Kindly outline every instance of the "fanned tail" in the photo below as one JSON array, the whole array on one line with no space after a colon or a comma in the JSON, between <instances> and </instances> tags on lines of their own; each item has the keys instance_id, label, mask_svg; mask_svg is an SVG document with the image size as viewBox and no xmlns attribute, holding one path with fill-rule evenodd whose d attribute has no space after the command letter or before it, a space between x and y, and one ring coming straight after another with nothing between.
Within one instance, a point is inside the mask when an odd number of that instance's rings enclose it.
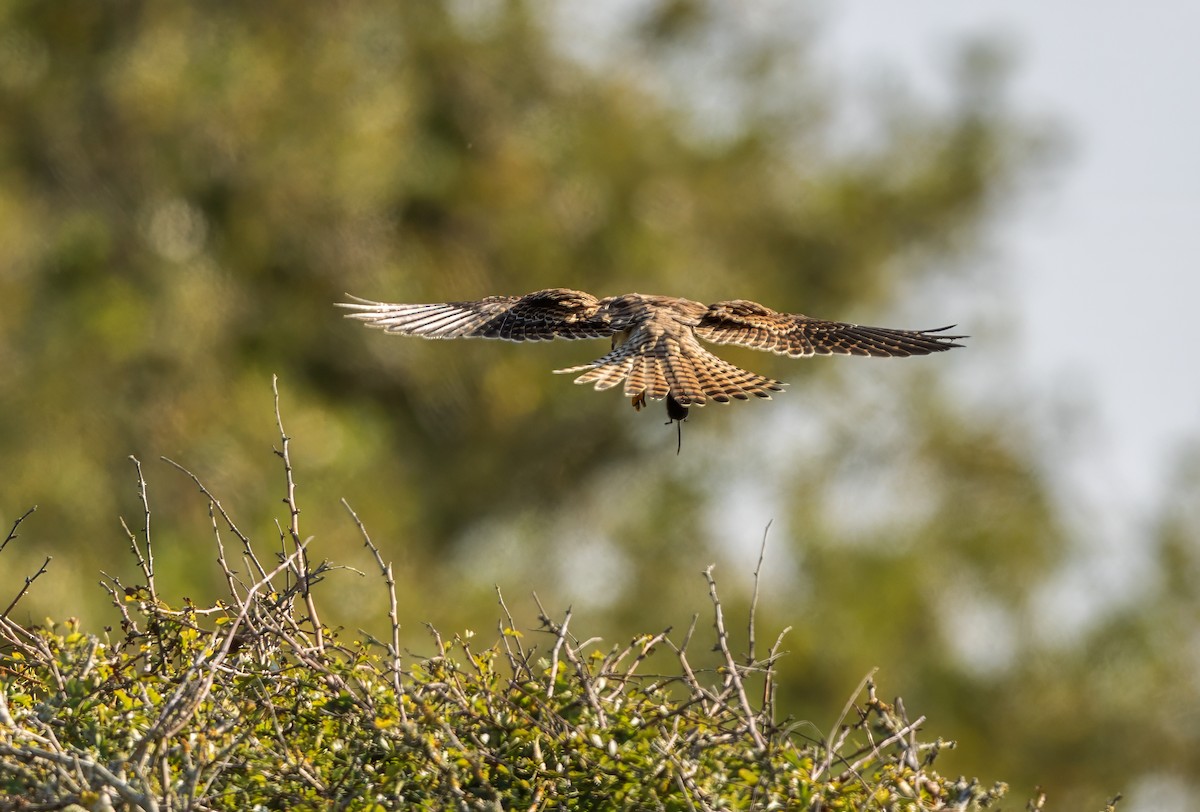
<instances>
[{"instance_id":1,"label":"fanned tail","mask_svg":"<svg viewBox=\"0 0 1200 812\"><path fill-rule=\"evenodd\" d=\"M751 396L769 399L772 392L784 391L782 382L744 370L713 355L698 345L682 346L674 353L665 347L639 352L627 343L591 363L555 370L558 374L583 373L574 379L575 384L592 384L596 390L609 389L624 381L624 393L635 400L671 398L679 407L702 406L710 400L727 403L734 399L747 400Z\"/></svg>"}]
</instances>

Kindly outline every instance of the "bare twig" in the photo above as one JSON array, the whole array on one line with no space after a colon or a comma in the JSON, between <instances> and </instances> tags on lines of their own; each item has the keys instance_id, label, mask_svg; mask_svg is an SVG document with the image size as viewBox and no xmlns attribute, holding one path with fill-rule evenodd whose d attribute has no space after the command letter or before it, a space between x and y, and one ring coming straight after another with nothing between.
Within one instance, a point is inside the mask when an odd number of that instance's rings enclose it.
<instances>
[{"instance_id":1,"label":"bare twig","mask_svg":"<svg viewBox=\"0 0 1200 812\"><path fill-rule=\"evenodd\" d=\"M768 536L773 520L769 520L764 529L758 560L753 574L753 589L748 622L748 645L747 664L752 665L756 658L756 648L755 625L756 611L758 602L761 570L765 555L765 550Z\"/></svg>"},{"instance_id":2,"label":"bare twig","mask_svg":"<svg viewBox=\"0 0 1200 812\"><path fill-rule=\"evenodd\" d=\"M564 619L561 625L557 627L543 612L541 616L542 622L547 625L556 636L555 644L552 650L551 659L550 678L547 688L547 698L553 698L557 680L557 671L560 651L564 645L572 613L572 608L568 607L565 612Z\"/></svg>"},{"instance_id":3,"label":"bare twig","mask_svg":"<svg viewBox=\"0 0 1200 812\"><path fill-rule=\"evenodd\" d=\"M713 564L703 571L709 586L710 598L714 605L715 625L718 641L718 647L724 656L730 682L737 694L744 713L748 730L758 749L765 749L766 743L757 726L756 715L748 699L744 686L741 671L728 645L728 635L724 625L723 612L717 592L716 583L712 576Z\"/></svg>"},{"instance_id":4,"label":"bare twig","mask_svg":"<svg viewBox=\"0 0 1200 812\"><path fill-rule=\"evenodd\" d=\"M136 540L126 527L133 549L146 580L146 584L152 600L157 602L157 596L154 572L154 562L150 523L151 511L148 503L147 488L140 461L135 457L130 455L129 459L133 461L137 472L138 484L138 494L143 506L144 514L144 519L142 531L146 546L146 553L144 559L138 547ZM122 518L122 525L126 524Z\"/></svg>"},{"instance_id":5,"label":"bare twig","mask_svg":"<svg viewBox=\"0 0 1200 812\"><path fill-rule=\"evenodd\" d=\"M775 698L776 686L774 665L781 655L779 650L787 633L791 631L792 627L788 626L781 631L768 653L766 674L763 689L763 715L773 727L775 723Z\"/></svg>"},{"instance_id":6,"label":"bare twig","mask_svg":"<svg viewBox=\"0 0 1200 812\"><path fill-rule=\"evenodd\" d=\"M914 734L926 720L926 716L920 716L918 719L900 728L886 738L867 748L869 754L849 764L845 772L857 774L858 770L875 759L882 757L881 750L894 742L902 742L908 736ZM852 757L858 756L862 751L858 751Z\"/></svg>"},{"instance_id":7,"label":"bare twig","mask_svg":"<svg viewBox=\"0 0 1200 812\"><path fill-rule=\"evenodd\" d=\"M24 585L15 597L0 615L0 619L6 619L12 610L28 591L32 583L39 577L46 572L48 565L53 557L47 556L38 571L31 576L27 576L24 580Z\"/></svg>"},{"instance_id":8,"label":"bare twig","mask_svg":"<svg viewBox=\"0 0 1200 812\"><path fill-rule=\"evenodd\" d=\"M527 678L532 679L532 673L528 664L528 659L521 642L520 633L515 627L515 621L504 600L500 587L496 584L495 588L499 604L504 614L504 621L497 621L501 637L514 679L520 679L522 670ZM516 655L512 650L514 645L516 649Z\"/></svg>"},{"instance_id":9,"label":"bare twig","mask_svg":"<svg viewBox=\"0 0 1200 812\"><path fill-rule=\"evenodd\" d=\"M163 456L161 460L172 466L190 478L220 515L230 529L242 543L244 556L252 563L260 578L264 577L267 572L258 559L254 552L249 538L244 534L240 530L218 500L207 488L195 474L175 461Z\"/></svg>"},{"instance_id":10,"label":"bare twig","mask_svg":"<svg viewBox=\"0 0 1200 812\"><path fill-rule=\"evenodd\" d=\"M624 688L624 684L632 680L637 669L653 651L655 647L666 639L671 630L671 626L663 631L651 637L642 640L639 653L621 676L620 680L608 698L615 699Z\"/></svg>"},{"instance_id":11,"label":"bare twig","mask_svg":"<svg viewBox=\"0 0 1200 812\"><path fill-rule=\"evenodd\" d=\"M904 756L906 764L914 771L920 769L920 762L918 756L919 749L916 737L916 727L925 717L921 717L917 722L910 726L910 733L904 741ZM902 698L897 697L894 704L897 714L902 722L908 723L907 713Z\"/></svg>"},{"instance_id":12,"label":"bare twig","mask_svg":"<svg viewBox=\"0 0 1200 812\"><path fill-rule=\"evenodd\" d=\"M286 495L284 501L289 509L289 532L294 546L299 555L297 559L297 574L302 584L302 593L316 637L317 650L324 650L323 630L310 589L310 575L307 557L300 537L299 518L300 511L295 498L295 483L289 451L290 439L283 428L280 407L277 375L272 375L272 387L274 398L275 414L281 439L281 448L275 452L283 460L286 484Z\"/></svg>"},{"instance_id":13,"label":"bare twig","mask_svg":"<svg viewBox=\"0 0 1200 812\"><path fill-rule=\"evenodd\" d=\"M344 497L341 502L350 515L381 570L389 595L389 616L392 638L389 648L391 659L389 669L391 673L401 720L407 723L407 717L401 697L403 693L401 674L402 661L400 651L400 625L398 619L398 605L396 591L396 585L391 562L385 563L377 546L372 540L364 525L357 514L350 506Z\"/></svg>"},{"instance_id":14,"label":"bare twig","mask_svg":"<svg viewBox=\"0 0 1200 812\"><path fill-rule=\"evenodd\" d=\"M557 674L558 653L560 649L575 670L586 699L596 716L598 726L602 729L608 728L607 717L596 693L594 681L580 658L576 647L567 642L568 633L567 629L571 616L571 608L566 609L564 621L561 625L552 620L545 611L535 592L533 596L539 608L539 619L543 626L556 636L556 640L552 655L551 674L547 692L548 698L553 696Z\"/></svg>"},{"instance_id":15,"label":"bare twig","mask_svg":"<svg viewBox=\"0 0 1200 812\"><path fill-rule=\"evenodd\" d=\"M210 500L209 507L209 518L217 548L217 561L226 580L231 600L240 610L244 605L244 600L238 593L237 588L239 581L235 572L230 568L226 558L224 546L221 536L220 529L217 524L214 503ZM243 589L247 588L242 584Z\"/></svg>"},{"instance_id":16,"label":"bare twig","mask_svg":"<svg viewBox=\"0 0 1200 812\"><path fill-rule=\"evenodd\" d=\"M684 671L683 681L688 685L694 700L707 702L710 707L719 704L717 697L700 683L687 657L687 649L695 630L699 615L694 614L687 632L682 643L677 645L667 637L666 642L674 651Z\"/></svg>"},{"instance_id":17,"label":"bare twig","mask_svg":"<svg viewBox=\"0 0 1200 812\"><path fill-rule=\"evenodd\" d=\"M33 513L37 510L37 505L34 505L15 521L3 542L0 542L0 552L12 541L19 537L17 531L21 523Z\"/></svg>"},{"instance_id":18,"label":"bare twig","mask_svg":"<svg viewBox=\"0 0 1200 812\"><path fill-rule=\"evenodd\" d=\"M202 648L186 671L172 695L163 705L157 720L143 735L134 750L132 761L145 768L150 746L157 742L164 742L181 729L198 709L211 690L220 666L228 656L253 604L256 593L270 585L273 578L294 565L308 543L304 540L293 554L287 557L276 567L248 589L246 601L237 617L224 633L222 645L214 654L209 647Z\"/></svg>"},{"instance_id":19,"label":"bare twig","mask_svg":"<svg viewBox=\"0 0 1200 812\"><path fill-rule=\"evenodd\" d=\"M444 659L446 656L446 649L439 631L429 622L425 622L424 624L430 634L434 639L438 653L438 657Z\"/></svg>"},{"instance_id":20,"label":"bare twig","mask_svg":"<svg viewBox=\"0 0 1200 812\"><path fill-rule=\"evenodd\" d=\"M130 615L128 605L125 599L125 592L118 579L101 570L101 574L108 580L102 580L98 583L110 596L111 601L122 617L122 628L126 633L126 642L141 634L138 624Z\"/></svg>"},{"instance_id":21,"label":"bare twig","mask_svg":"<svg viewBox=\"0 0 1200 812\"><path fill-rule=\"evenodd\" d=\"M842 711L834 725L826 742L826 756L819 769L815 770L811 777L813 781L819 780L821 775L830 769L838 746L834 744L834 740L858 697L868 686L873 684L873 677L877 669L872 669L861 681L844 706Z\"/></svg>"},{"instance_id":22,"label":"bare twig","mask_svg":"<svg viewBox=\"0 0 1200 812\"><path fill-rule=\"evenodd\" d=\"M0 639L29 658L35 658L39 656L44 645L44 641L36 634L8 618L0 615ZM1 697L4 692L0 692Z\"/></svg>"},{"instance_id":23,"label":"bare twig","mask_svg":"<svg viewBox=\"0 0 1200 812\"><path fill-rule=\"evenodd\" d=\"M699 613L694 613L687 632L679 647L679 649L686 652L695 631L699 616Z\"/></svg>"}]
</instances>

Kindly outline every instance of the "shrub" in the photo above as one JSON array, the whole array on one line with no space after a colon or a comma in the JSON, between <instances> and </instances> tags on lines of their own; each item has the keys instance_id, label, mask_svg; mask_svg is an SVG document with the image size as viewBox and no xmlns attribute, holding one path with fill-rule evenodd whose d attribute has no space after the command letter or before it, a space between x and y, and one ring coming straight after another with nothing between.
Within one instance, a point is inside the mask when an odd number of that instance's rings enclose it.
<instances>
[{"instance_id":1,"label":"shrub","mask_svg":"<svg viewBox=\"0 0 1200 812\"><path fill-rule=\"evenodd\" d=\"M416 808L421 809L978 809L998 800L1006 788L939 776L931 766L948 741L918 742L922 718L910 720L901 701L882 702L870 677L862 682L830 735L816 739L803 735L808 726L775 719L774 680L783 634L762 659L755 654L752 608L748 655L733 653L712 568L705 571L719 667L695 668L687 655L696 637L696 620L678 641L666 629L605 651L572 633L570 610L555 618L538 603L541 643L528 644L501 597L497 640L481 648L469 632L446 640L430 627L435 655L417 658L401 652L393 573L356 515L350 511L390 593L391 641L363 634L348 643L321 622L316 598L330 563L311 564L299 530L287 438L280 423L290 525L281 531L291 553L266 564L215 497L189 472L210 505L213 535L229 595L211 606L172 604L157 592L148 517L142 534L127 533L143 579L131 586L109 575L104 582L121 617L119 633L89 634L72 621L25 628L11 620L12 609L46 567L31 577L0 619L0 809L47 809L76 804L91 808L190 809ZM244 579L226 563L224 532L235 537L252 578ZM655 650L671 665L666 674L644 673ZM146 485L136 461L143 502ZM15 540L19 519L3 545Z\"/></svg>"}]
</instances>

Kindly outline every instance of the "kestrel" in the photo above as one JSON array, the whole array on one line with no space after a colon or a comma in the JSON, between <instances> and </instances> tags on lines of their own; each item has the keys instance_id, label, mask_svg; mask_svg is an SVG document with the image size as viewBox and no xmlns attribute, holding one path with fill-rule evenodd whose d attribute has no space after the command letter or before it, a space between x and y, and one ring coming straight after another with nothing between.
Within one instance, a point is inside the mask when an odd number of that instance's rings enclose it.
<instances>
[{"instance_id":1,"label":"kestrel","mask_svg":"<svg viewBox=\"0 0 1200 812\"><path fill-rule=\"evenodd\" d=\"M723 301L708 305L682 298L632 293L600 299L585 292L554 287L520 296L492 296L476 301L423 304L390 304L361 299L338 305L353 311L346 315L388 332L434 339L489 338L522 341L611 337L611 351L591 363L555 370L559 373L579 373L576 384L593 384L596 390L605 390L624 382L624 393L638 410L650 399L665 400L669 421L684 421L691 406L703 406L710 400L722 403L754 397L770 399L770 392L784 391L782 382L738 368L705 350L699 339L715 344L736 344L796 358L835 354L886 357L924 355L962 346L954 341L966 337L943 334L952 327L929 330L899 330L820 320L797 314L782 313L748 300Z\"/></svg>"}]
</instances>

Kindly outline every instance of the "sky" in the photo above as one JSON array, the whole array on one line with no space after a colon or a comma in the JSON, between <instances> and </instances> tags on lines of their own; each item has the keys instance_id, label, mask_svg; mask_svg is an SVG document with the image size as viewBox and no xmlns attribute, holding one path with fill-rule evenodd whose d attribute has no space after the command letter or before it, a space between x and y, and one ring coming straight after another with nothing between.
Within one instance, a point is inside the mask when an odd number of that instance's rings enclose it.
<instances>
[{"instance_id":1,"label":"sky","mask_svg":"<svg viewBox=\"0 0 1200 812\"><path fill-rule=\"evenodd\" d=\"M919 89L945 89L955 48L970 37L1000 37L1013 48L1016 61L1009 98L1017 110L1054 120L1067 137L1069 154L1049 185L1017 200L995 239L1004 269L1011 271L1018 334L1013 337L1019 368L1037 393L1093 405L1096 423L1078 463L1090 495L1135 513L1150 508L1169 476L1176 451L1186 439L1200 437L1200 363L1193 353L1195 310L1200 298L1200 265L1195 258L1200 222L1200 64L1200 3L1170 0L1136 6L1108 1L1083 5L1022 0L975 0L969 3L875 0L827 0L819 17L822 33L814 40L822 61L843 76L865 81L897 66Z\"/></svg>"}]
</instances>

